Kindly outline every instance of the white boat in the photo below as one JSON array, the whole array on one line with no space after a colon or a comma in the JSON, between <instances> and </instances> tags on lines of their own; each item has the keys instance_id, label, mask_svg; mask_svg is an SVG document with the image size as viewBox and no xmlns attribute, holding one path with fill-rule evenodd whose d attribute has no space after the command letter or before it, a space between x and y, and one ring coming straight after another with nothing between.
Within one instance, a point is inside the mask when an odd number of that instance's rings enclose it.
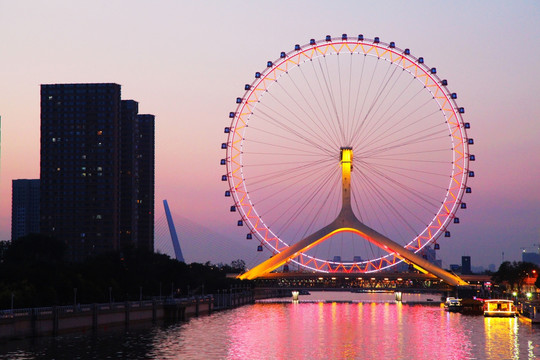
<instances>
[{"instance_id":1,"label":"white boat","mask_svg":"<svg viewBox=\"0 0 540 360\"><path fill-rule=\"evenodd\" d=\"M458 312L462 308L461 299L456 298L452 297L447 297L446 299L445 306L445 310L447 311L454 312Z\"/></svg>"},{"instance_id":2,"label":"white boat","mask_svg":"<svg viewBox=\"0 0 540 360\"><path fill-rule=\"evenodd\" d=\"M517 309L514 304L512 300L500 299L490 299L484 301L484 316L491 317L512 317L517 316Z\"/></svg>"}]
</instances>

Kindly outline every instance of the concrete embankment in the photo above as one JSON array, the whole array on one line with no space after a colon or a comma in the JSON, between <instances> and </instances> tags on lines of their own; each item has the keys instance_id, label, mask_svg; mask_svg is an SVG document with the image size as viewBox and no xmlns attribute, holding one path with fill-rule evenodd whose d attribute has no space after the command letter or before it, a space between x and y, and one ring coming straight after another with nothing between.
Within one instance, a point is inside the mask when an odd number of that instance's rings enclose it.
<instances>
[{"instance_id":1,"label":"concrete embankment","mask_svg":"<svg viewBox=\"0 0 540 360\"><path fill-rule=\"evenodd\" d=\"M129 302L79 305L7 310L0 311L0 339L4 339L43 336L54 336L65 333L74 332L82 332L104 330L112 327L123 326L127 327L136 323L165 321L184 321L192 317L211 313L215 304L212 295L208 296L179 299L156 300Z\"/></svg>"},{"instance_id":2,"label":"concrete embankment","mask_svg":"<svg viewBox=\"0 0 540 360\"><path fill-rule=\"evenodd\" d=\"M65 333L97 331L119 326L128 327L135 324L153 322L171 322L186 321L193 317L209 314L215 311L230 309L249 304L253 304L255 300L274 297L290 296L290 292L277 289L258 290L231 288L231 289L218 292L218 294L178 299L158 299L143 301L139 301L48 307L6 310L0 310L0 339L7 339L42 336L54 336Z\"/></svg>"}]
</instances>

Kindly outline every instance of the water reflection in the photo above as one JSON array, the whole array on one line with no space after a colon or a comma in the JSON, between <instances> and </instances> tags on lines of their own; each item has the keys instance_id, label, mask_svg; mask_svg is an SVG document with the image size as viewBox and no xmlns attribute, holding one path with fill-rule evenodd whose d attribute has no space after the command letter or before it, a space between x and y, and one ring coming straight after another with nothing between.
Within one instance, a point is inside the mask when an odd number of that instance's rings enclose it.
<instances>
[{"instance_id":1,"label":"water reflection","mask_svg":"<svg viewBox=\"0 0 540 360\"><path fill-rule=\"evenodd\" d=\"M95 335L64 336L54 339L41 339L31 342L12 342L0 345L0 359L104 359L267 359L376 359L380 358L411 359L533 359L540 357L540 333L537 328L516 318L487 318L446 312L438 305L414 305L372 302L360 303L291 303L282 304L257 304L194 319L189 322L168 327L156 327L149 329L112 332Z\"/></svg>"}]
</instances>

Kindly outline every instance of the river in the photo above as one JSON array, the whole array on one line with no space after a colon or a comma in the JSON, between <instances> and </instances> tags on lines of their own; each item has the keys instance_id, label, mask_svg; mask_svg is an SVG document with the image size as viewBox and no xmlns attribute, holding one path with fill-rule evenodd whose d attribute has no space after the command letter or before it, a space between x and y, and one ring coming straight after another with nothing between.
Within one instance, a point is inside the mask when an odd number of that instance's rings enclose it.
<instances>
[{"instance_id":1,"label":"river","mask_svg":"<svg viewBox=\"0 0 540 360\"><path fill-rule=\"evenodd\" d=\"M19 340L0 344L0 359L237 359L248 360L269 359L418 359L540 359L540 329L518 318L488 318L446 312L436 301L440 299L437 295L403 295L403 303L394 303L392 294L321 293L299 297L312 303L259 303L192 319L188 322L166 326L155 326L129 330L113 329L95 334L64 335L59 337ZM434 304L413 304L429 297L435 300ZM349 304L338 301L355 301Z\"/></svg>"}]
</instances>

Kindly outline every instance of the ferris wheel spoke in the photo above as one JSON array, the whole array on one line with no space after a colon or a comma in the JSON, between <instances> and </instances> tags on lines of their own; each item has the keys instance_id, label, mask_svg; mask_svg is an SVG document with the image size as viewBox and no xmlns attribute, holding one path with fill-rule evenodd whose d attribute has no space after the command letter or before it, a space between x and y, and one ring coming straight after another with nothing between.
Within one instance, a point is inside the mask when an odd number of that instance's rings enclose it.
<instances>
[{"instance_id":1,"label":"ferris wheel spoke","mask_svg":"<svg viewBox=\"0 0 540 360\"><path fill-rule=\"evenodd\" d=\"M324 151L326 149L321 144L311 138L307 134L300 132L304 129L294 129L290 126L286 122L279 120L279 118L274 117L266 113L261 109L258 111L263 115L261 120L265 120L269 123L274 124L278 129L282 129L288 133L296 136L303 141L304 144L308 144L314 147ZM285 118L281 116L281 118Z\"/></svg>"},{"instance_id":2,"label":"ferris wheel spoke","mask_svg":"<svg viewBox=\"0 0 540 360\"><path fill-rule=\"evenodd\" d=\"M378 108L379 101L388 84L388 83L393 76L397 68L395 68L393 72L389 75L390 68L388 66L383 78L379 84L379 86L375 93L375 95L372 100L357 129L357 132L363 132L364 128L369 126L372 119L376 112Z\"/></svg>"},{"instance_id":3,"label":"ferris wheel spoke","mask_svg":"<svg viewBox=\"0 0 540 360\"><path fill-rule=\"evenodd\" d=\"M384 139L390 138L405 131L413 126L419 126L422 121L427 121L432 120L431 117L437 113L440 113L440 109L438 109L429 114L422 116L418 119L411 121L409 120L414 119L413 115L423 109L429 102L429 100L417 107L415 107L413 111L393 123L387 121L390 125L383 130L375 128L369 133L358 137L358 142L370 146ZM391 130L394 130L390 134L386 133ZM370 137L372 141L367 141ZM391 118L387 119L391 121Z\"/></svg>"},{"instance_id":4,"label":"ferris wheel spoke","mask_svg":"<svg viewBox=\"0 0 540 360\"><path fill-rule=\"evenodd\" d=\"M286 217L288 219L275 231L279 233L285 230L290 224L294 223L300 214L304 212L308 205L312 205L317 196L331 180L336 178L335 173L336 172L328 171L326 173L310 185L302 187L300 191L296 192L294 198L289 197L286 199L282 199L273 206L268 208L265 214L270 214L279 210L278 216L274 218L276 223L280 223L280 220ZM311 210L316 209L315 214L320 214L320 207L312 206ZM282 205L285 203L289 204L287 207ZM311 218L307 217L304 220Z\"/></svg>"},{"instance_id":5,"label":"ferris wheel spoke","mask_svg":"<svg viewBox=\"0 0 540 360\"><path fill-rule=\"evenodd\" d=\"M434 198L424 193L420 192L418 188L413 188L402 181L399 181L384 172L380 171L374 167L369 166L364 169L369 169L380 181L387 184L392 187L398 192L402 193L410 200L415 202L429 212L431 208L440 206L441 203L440 200ZM429 204L429 208L425 206ZM417 201L421 199L421 202Z\"/></svg>"},{"instance_id":6,"label":"ferris wheel spoke","mask_svg":"<svg viewBox=\"0 0 540 360\"><path fill-rule=\"evenodd\" d=\"M306 115L316 127L313 129L317 134L317 130L324 134L328 135L324 142L330 148L339 148L339 141L335 135L335 134L332 130L329 134L329 129L325 126L323 121L320 119L319 115L322 113L320 109L320 104L317 100L316 102L319 108L319 111L312 106L314 105L309 105L309 102L305 95L305 91L302 91L296 81L290 80L299 95L306 104L307 104L311 114L308 114L306 109ZM314 94L309 83L306 82L310 90L311 94ZM307 123L306 125L308 128L309 126ZM315 99L315 97L312 98Z\"/></svg>"},{"instance_id":7,"label":"ferris wheel spoke","mask_svg":"<svg viewBox=\"0 0 540 360\"><path fill-rule=\"evenodd\" d=\"M313 171L315 170L319 172L328 169L328 166L323 163L317 162L309 162L302 165L295 163L288 163L284 165L291 165L287 168L284 168L283 163L278 166L280 170L272 172L266 172L260 175L256 175L249 178L251 184L260 186L252 190L257 191L262 187L267 187L286 182L289 180L300 177L304 179L306 178L313 177ZM269 165L265 165L266 169ZM260 166L258 165L250 165L253 166Z\"/></svg>"},{"instance_id":8,"label":"ferris wheel spoke","mask_svg":"<svg viewBox=\"0 0 540 360\"><path fill-rule=\"evenodd\" d=\"M373 196L375 196L379 199L376 201L382 203L388 211L382 211L383 216L387 218L387 223L391 226L396 234L401 234L395 223L396 219L400 220L403 226L411 231L411 233L417 235L415 229L411 226L410 222L405 219L402 212L398 211L394 203L400 205L404 211L421 221L417 216L405 206L404 206L383 188L377 185L376 179L372 179L363 174L364 183L371 189ZM390 217L390 213L394 215L394 217ZM402 236L401 241L406 240Z\"/></svg>"},{"instance_id":9,"label":"ferris wheel spoke","mask_svg":"<svg viewBox=\"0 0 540 360\"><path fill-rule=\"evenodd\" d=\"M423 172L408 168L403 168L390 165L380 164L371 163L371 164L366 163L365 167L369 169L377 169L378 172L393 174L400 178L407 179L417 183L426 185L432 188L432 190L437 190L441 191L446 190L447 186L442 186L443 182L440 180L445 180L449 177L439 173L421 171ZM434 181L425 181L426 176L435 177L439 181L435 184ZM438 201L434 197L433 200ZM415 175L417 176L411 176L411 174Z\"/></svg>"},{"instance_id":10,"label":"ferris wheel spoke","mask_svg":"<svg viewBox=\"0 0 540 360\"><path fill-rule=\"evenodd\" d=\"M413 83L415 79L410 79L407 85L391 104L388 106L386 111L381 115L374 125L364 131L356 130L353 138L352 143L365 142L371 138L379 139L379 138L383 137L384 133L375 135L372 134L384 127L391 128L396 127L402 123L410 119L412 115L422 110L423 106L414 106L412 111L398 120L392 121L399 112L407 106L411 104L413 100L421 94L423 89L420 89L409 97L405 103L395 110L390 116L386 116L387 112L391 110L399 98L404 96L405 93ZM382 121L382 126L378 126Z\"/></svg>"},{"instance_id":11,"label":"ferris wheel spoke","mask_svg":"<svg viewBox=\"0 0 540 360\"><path fill-rule=\"evenodd\" d=\"M323 116L326 114L319 98L316 94L316 92L307 78L303 70L303 66L298 66L298 69L301 75L303 80L302 84L306 85L312 100L317 108L311 107L311 111L315 114L312 118L315 124L315 120L317 120L317 126L325 130L332 140L333 148L338 148L340 143L338 134L334 126L328 126L328 116L325 116L324 120L320 119L319 115L322 114ZM299 93L301 93L303 98L306 99L303 91L298 88L299 84L293 81L294 84L297 88ZM320 82L319 84L318 84L320 89Z\"/></svg>"},{"instance_id":12,"label":"ferris wheel spoke","mask_svg":"<svg viewBox=\"0 0 540 360\"><path fill-rule=\"evenodd\" d=\"M373 129L377 129L378 126L381 121L385 120L385 115L392 107L396 100L385 106L386 109L382 114L378 115L379 111L383 105L385 105L388 97L389 97L391 92L394 88L396 84L403 74L401 71L397 77L395 77L397 68L396 66L388 78L384 83L381 88L379 93L376 97L366 116L366 121L362 123L364 128L359 128L358 131L360 133L372 133ZM393 78L393 83L389 86L390 82ZM398 94L397 98L403 94ZM406 90L402 90L403 93Z\"/></svg>"},{"instance_id":13,"label":"ferris wheel spoke","mask_svg":"<svg viewBox=\"0 0 540 360\"><path fill-rule=\"evenodd\" d=\"M279 139L286 140L288 144L290 143L291 145L284 145L273 143L267 141L253 140L251 142L252 144L263 145L270 148L275 149L275 151L282 150L287 150L286 154L290 156L293 154L307 156L335 157L335 155L326 148L314 148L309 144L302 144L310 147L308 149L290 146L293 145L303 145L298 141L294 140L288 137L276 135L275 139ZM256 153L251 151L244 150L243 153L245 154ZM271 133L262 130L260 131L267 135L271 135ZM322 152L316 152L316 150L321 150Z\"/></svg>"},{"instance_id":14,"label":"ferris wheel spoke","mask_svg":"<svg viewBox=\"0 0 540 360\"><path fill-rule=\"evenodd\" d=\"M267 94L272 97L279 105L289 112L293 116L290 118L283 115L282 117L285 119L296 119L300 124L296 124L290 120L290 123L296 125L299 131L303 131L307 132L309 136L316 138L321 142L326 144L331 147L332 143L328 142L329 138L323 138L320 134L328 134L323 129L319 127L318 123L312 120L311 117L294 96L287 91L282 85L281 82L276 82L281 89L294 104L296 108L306 115L306 119L313 123L321 131L319 132L315 131L318 130L312 126L302 119L302 117L293 110L282 101L275 96L272 91ZM268 108L272 111L274 109Z\"/></svg>"},{"instance_id":15,"label":"ferris wheel spoke","mask_svg":"<svg viewBox=\"0 0 540 360\"><path fill-rule=\"evenodd\" d=\"M336 101L336 97L334 93L330 72L328 68L327 57L323 55L322 59L324 60L325 69L324 71L320 60L319 62L319 66L321 70L322 77L323 77L326 88L327 93L328 93L331 105L339 131L340 135L340 142L343 143L345 142L345 135L343 127L342 120L338 112ZM339 60L339 57L336 58Z\"/></svg>"},{"instance_id":16,"label":"ferris wheel spoke","mask_svg":"<svg viewBox=\"0 0 540 360\"><path fill-rule=\"evenodd\" d=\"M321 77L326 81L322 67L319 59L318 63L320 70L320 74L315 67L312 60L311 63L313 72L317 81L318 88L320 95L318 96L314 94L317 99L322 98L322 102L326 108L325 114L327 115L326 119L336 137L337 144L341 143L342 133L339 128L337 121L334 121L332 114L333 112L328 100L328 96L325 96L328 91L328 85L325 81L326 87L321 84Z\"/></svg>"},{"instance_id":17,"label":"ferris wheel spoke","mask_svg":"<svg viewBox=\"0 0 540 360\"><path fill-rule=\"evenodd\" d=\"M340 182L340 178L330 173L316 186L311 187L310 191L305 191L303 199L302 199L296 203L295 211L291 215L284 224L284 227L280 230L284 231L290 227L293 224L300 223L291 239L301 240L315 230L313 226L324 214L322 207L330 204L330 198L334 195L333 199L334 203L336 200L335 196L336 192L329 190ZM312 205L319 196L324 200L321 205L317 206ZM286 216L283 212L281 216ZM326 191L323 190L326 186Z\"/></svg>"},{"instance_id":18,"label":"ferris wheel spoke","mask_svg":"<svg viewBox=\"0 0 540 360\"><path fill-rule=\"evenodd\" d=\"M427 134L421 134L421 132L417 132L416 136L412 138L410 134L406 134L402 137L386 143L374 148L360 150L360 156L368 158L372 156L379 155L382 153L393 150L397 150L407 146L416 145L428 142L436 142L437 145L442 139L448 139L448 135L444 129L433 131Z\"/></svg>"}]
</instances>

